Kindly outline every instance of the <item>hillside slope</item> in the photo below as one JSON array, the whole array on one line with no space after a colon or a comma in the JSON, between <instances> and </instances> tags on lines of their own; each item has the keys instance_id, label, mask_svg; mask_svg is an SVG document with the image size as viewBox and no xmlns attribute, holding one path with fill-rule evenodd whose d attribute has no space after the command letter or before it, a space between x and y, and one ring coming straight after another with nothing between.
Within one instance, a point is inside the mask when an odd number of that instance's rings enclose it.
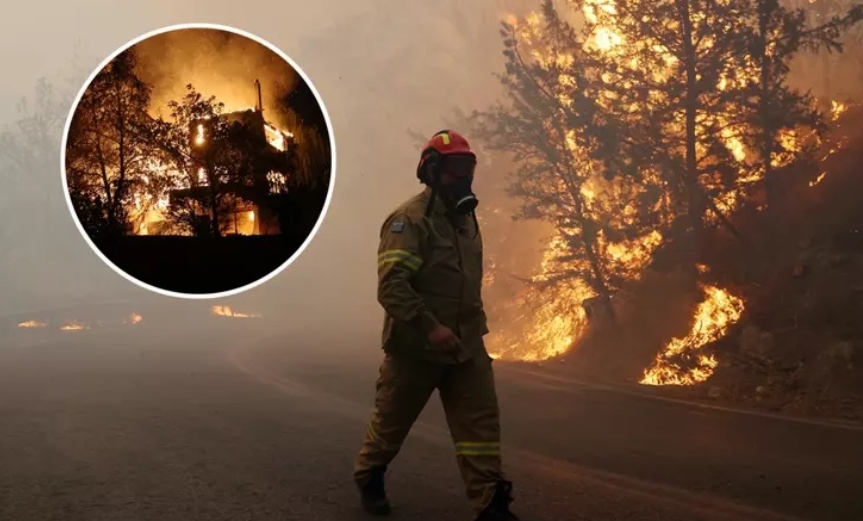
<instances>
[{"instance_id":1,"label":"hillside slope","mask_svg":"<svg viewBox=\"0 0 863 521\"><path fill-rule=\"evenodd\" d=\"M672 337L686 337L705 284L722 288L746 303L739 319L725 330L723 337L682 358L681 367L703 355L713 355L717 363L712 375L696 385L645 387L652 392L800 414L863 419L863 187L863 110L857 109L844 114L814 163L780 173L778 197L769 212L753 210L733 216L734 224L745 238L744 244L719 227L714 231L700 258L709 269L695 280L692 273L665 269L648 273L621 303L616 325L596 321L566 360L563 369L596 379L634 384L642 379L645 370Z\"/></svg>"}]
</instances>

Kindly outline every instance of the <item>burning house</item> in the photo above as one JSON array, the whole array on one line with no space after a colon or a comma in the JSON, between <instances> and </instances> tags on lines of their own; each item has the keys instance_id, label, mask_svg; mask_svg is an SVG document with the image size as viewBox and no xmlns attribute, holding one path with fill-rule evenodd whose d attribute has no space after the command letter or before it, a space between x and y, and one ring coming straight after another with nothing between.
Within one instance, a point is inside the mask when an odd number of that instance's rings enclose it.
<instances>
[{"instance_id":1,"label":"burning house","mask_svg":"<svg viewBox=\"0 0 863 521\"><path fill-rule=\"evenodd\" d=\"M168 190L162 198L140 218L136 231L137 235L153 235L164 234L170 225L169 215L184 211L192 229L195 224L210 227L212 218L217 218L220 235L271 235L280 233L277 201L282 193L286 193L293 166L292 156L297 152L293 133L281 130L266 120L262 108L260 83L256 81L258 103L256 107L219 114L216 118L193 121L189 127L189 146L193 175L179 186Z\"/></svg>"}]
</instances>

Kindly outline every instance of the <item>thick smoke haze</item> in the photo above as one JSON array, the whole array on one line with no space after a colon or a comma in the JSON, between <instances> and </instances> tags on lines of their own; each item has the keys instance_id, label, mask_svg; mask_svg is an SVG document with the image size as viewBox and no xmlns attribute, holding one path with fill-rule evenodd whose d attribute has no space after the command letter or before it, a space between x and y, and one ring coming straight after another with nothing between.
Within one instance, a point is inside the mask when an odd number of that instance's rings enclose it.
<instances>
[{"instance_id":1,"label":"thick smoke haze","mask_svg":"<svg viewBox=\"0 0 863 521\"><path fill-rule=\"evenodd\" d=\"M281 317L286 328L298 329L313 335L329 331L338 337L344 348L367 349L378 337L382 314L375 300L375 259L380 224L389 211L421 188L414 176L419 146L408 134L409 129L427 135L446 127L457 107L468 110L484 106L501 91L494 74L502 70L499 22L507 12L520 12L536 3L528 1L357 2L349 0L324 0L316 3L251 1L125 2L121 5L107 0L82 0L51 7L52 17L43 16L48 4L22 3L15 20L3 20L2 42L5 48L21 48L21 55L7 53L2 57L4 70L16 72L3 87L2 123L12 124L18 117L13 102L22 96L33 97L37 77L47 77L58 92L76 91L104 58L136 36L168 25L200 20L229 25L257 34L286 52L308 75L322 97L333 124L337 162L335 189L328 214L315 239L293 265L267 284L225 302L268 315ZM21 177L14 189L47 193L41 204L61 207L40 225L17 213L9 225L16 235L29 236L31 256L48 250L47 244L65 245L63 260L38 269L25 263L4 267L2 278L26 280L26 289L38 292L45 305L74 300L79 296L109 294L156 301L182 309L202 304L152 296L116 275L86 247L68 215L62 193L58 131L56 148L44 151L56 166ZM478 171L477 191L484 202L499 185L504 173L485 160ZM157 77L170 78L162 72L180 56L176 47L153 73ZM221 62L207 50L200 55Z\"/></svg>"},{"instance_id":2,"label":"thick smoke haze","mask_svg":"<svg viewBox=\"0 0 863 521\"><path fill-rule=\"evenodd\" d=\"M152 85L151 112L156 116L169 117L168 102L182 98L187 92L186 85L191 84L205 96L215 96L218 101L224 103L226 112L255 106L258 102L255 80L260 81L263 107L269 118L278 113L272 110L279 102L279 98L293 89L299 77L287 62L270 49L249 38L225 31L206 29L188 29L159 34L138 43L134 47L139 59L137 71L142 80ZM283 121L272 121L283 126Z\"/></svg>"},{"instance_id":3,"label":"thick smoke haze","mask_svg":"<svg viewBox=\"0 0 863 521\"><path fill-rule=\"evenodd\" d=\"M66 2L31 2L18 4L15 16L0 20L0 42L7 51L0 58L7 73L0 87L0 123L13 124L19 116L15 102L23 96L33 98L38 77L47 77L64 107L51 139L54 144L38 149L39 166L9 175L3 171L7 186L0 193L0 208L15 200L29 200L26 210L4 213L4 234L28 245L7 259L0 280L5 297L4 311L114 294L166 303L171 299L153 296L116 275L86 247L66 208L60 174L61 127L74 95L95 67L116 49L140 35L168 25L200 20L233 26L254 33L282 49L306 72L323 99L333 125L337 158L335 187L328 214L314 240L292 266L264 285L226 302L267 315L281 317L286 328L299 328L313 335L331 331L346 348L363 348L377 340L382 312L375 301L375 262L379 225L390 210L421 188L414 176L419 147L408 131L429 135L447 126L455 109L483 108L502 92L495 74L503 71L499 23L509 12L518 15L539 5L535 0L510 0L411 2L324 0L316 2L221 1L139 1L79 0ZM219 38L203 41L186 63L188 48L167 38L141 45L148 56L145 78L157 82L159 103L180 95L188 71L199 88L213 95L248 99L243 105L254 105L254 78L264 81L265 109L276 90L267 84L280 75L275 64L263 78L265 52L229 52ZM513 222L510 235L519 239L518 248L504 247L494 235L486 234L488 255L534 265L543 235L543 226ZM509 165L481 157L476 188L484 210L493 205L504 209L494 218L504 223L509 202L501 192ZM241 78L239 91L224 92L219 87L223 73ZM199 304L171 301L181 309Z\"/></svg>"}]
</instances>

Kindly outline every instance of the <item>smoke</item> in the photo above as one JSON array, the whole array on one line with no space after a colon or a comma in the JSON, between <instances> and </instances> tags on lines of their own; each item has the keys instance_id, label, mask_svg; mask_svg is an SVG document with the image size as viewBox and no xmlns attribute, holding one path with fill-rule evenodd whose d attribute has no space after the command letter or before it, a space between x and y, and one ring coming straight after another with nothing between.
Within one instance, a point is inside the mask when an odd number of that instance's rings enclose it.
<instances>
[{"instance_id":1,"label":"smoke","mask_svg":"<svg viewBox=\"0 0 863 521\"><path fill-rule=\"evenodd\" d=\"M99 62L130 39L157 28L206 16L209 21L231 25L259 35L285 51L307 74L319 92L332 122L338 159L333 198L318 234L292 266L260 287L222 302L275 320L290 334L287 347L300 350L309 338L328 337L343 349L373 349L379 340L382 312L375 300L376 254L380 225L389 212L421 189L414 175L420 146L408 131L427 136L452 124L455 109L480 109L499 96L502 87L494 74L502 72L503 62L499 24L507 13L522 14L538 5L535 0L404 2L322 0L300 11L288 3L250 3L238 13L235 3L216 0L142 4L123 15L113 1L91 0L93 17L84 17L75 34L35 13L17 16L40 31L18 30L19 39L41 51L39 71L23 62L8 66L6 70L33 70L30 79L16 88L30 97L37 76L53 69L49 77L60 89L76 39L81 40L86 64L74 73L73 94ZM255 105L254 79L262 82L265 110L298 79L283 61L255 43L236 37L228 43L219 32L202 37L202 30L167 33L139 44L142 79L153 83L155 107L182 96L187 82L229 104ZM71 280L95 299L109 288L137 300L153 300L177 310L178 316L200 304L151 295L117 276L84 246L65 209L58 206L58 217L37 227L26 212L9 213L5 225L30 246L25 258L46 260L38 272L26 263L10 264L1 277L7 281L19 280L26 271L28 290L39 293L46 306L70 297L54 291L61 280ZM540 248L541 229L510 221L508 206L493 214L492 209L508 201L502 190L510 163L481 153L476 186L488 255L513 264L511 271L524 276ZM59 146L43 152L49 166L20 179L22 186L0 193L0 206L26 188L27 194L52 193L59 195L51 204L61 205ZM54 255L49 244L78 246L76 254ZM46 204L34 194L31 209ZM63 257L63 267L51 260Z\"/></svg>"},{"instance_id":2,"label":"smoke","mask_svg":"<svg viewBox=\"0 0 863 521\"><path fill-rule=\"evenodd\" d=\"M381 223L398 205L421 189L415 174L421 146L409 131L426 137L453 124L456 109L467 111L484 107L503 92L495 73L502 72L503 64L500 22L508 12L521 13L537 4L530 0L499 0L477 3L448 0L440 2L370 2L365 13L329 21L330 29L303 39L296 48L298 61L318 88L333 122L338 159L334 198L320 232L300 259L284 273L266 285L240 297L244 301L283 301L304 289L316 294L327 314L308 317L307 326L318 323L353 333L343 340L346 348L357 347L354 333L362 333L367 342L376 343L383 314L375 299L376 255ZM509 257L501 239L504 234L530 246L540 247L535 225L511 222L509 210L491 213L506 197L501 189L507 182L508 162L481 153L475 186L478 195L487 255L518 260L518 251Z\"/></svg>"},{"instance_id":3,"label":"smoke","mask_svg":"<svg viewBox=\"0 0 863 521\"><path fill-rule=\"evenodd\" d=\"M155 116L169 114L168 102L182 98L187 91L186 87L189 83L206 96L215 96L218 101L224 103L226 111L240 110L256 106L258 102L255 80L260 81L264 109L275 124L283 126L279 112L274 109L286 93L290 92L301 79L287 62L269 48L253 40L231 32L211 29L182 29L157 35L140 42L133 47L138 54L139 64L136 71L143 80L152 86L151 113Z\"/></svg>"}]
</instances>

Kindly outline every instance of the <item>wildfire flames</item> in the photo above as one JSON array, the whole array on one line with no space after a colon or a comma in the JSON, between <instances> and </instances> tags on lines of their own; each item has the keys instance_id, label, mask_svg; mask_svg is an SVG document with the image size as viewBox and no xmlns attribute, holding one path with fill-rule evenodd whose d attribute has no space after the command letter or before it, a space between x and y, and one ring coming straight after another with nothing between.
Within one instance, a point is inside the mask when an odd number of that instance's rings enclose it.
<instances>
[{"instance_id":1,"label":"wildfire flames","mask_svg":"<svg viewBox=\"0 0 863 521\"><path fill-rule=\"evenodd\" d=\"M817 178L811 181L810 180L809 186L812 187L816 186L822 182L826 175L826 172L821 172Z\"/></svg>"},{"instance_id":2,"label":"wildfire flames","mask_svg":"<svg viewBox=\"0 0 863 521\"><path fill-rule=\"evenodd\" d=\"M29 321L22 322L18 324L18 328L28 329L39 328L43 328L48 325L44 322L31 320Z\"/></svg>"},{"instance_id":3,"label":"wildfire flames","mask_svg":"<svg viewBox=\"0 0 863 521\"><path fill-rule=\"evenodd\" d=\"M77 331L89 329L89 327L77 321L69 321L60 326L61 331Z\"/></svg>"},{"instance_id":4,"label":"wildfire flames","mask_svg":"<svg viewBox=\"0 0 863 521\"><path fill-rule=\"evenodd\" d=\"M292 133L287 131L281 130L274 126L268 123L265 123L265 133L268 143L275 148L283 152L287 150L287 142L286 138L292 138L294 137Z\"/></svg>"},{"instance_id":5,"label":"wildfire flames","mask_svg":"<svg viewBox=\"0 0 863 521\"><path fill-rule=\"evenodd\" d=\"M743 300L728 293L727 291L714 286L705 286L703 290L705 298L698 306L695 312L694 322L688 335L683 338L674 338L657 357L651 367L647 369L640 383L647 385L690 385L704 381L711 376L717 365L714 355L705 355L697 352L702 347L723 337L729 327L738 321L745 307Z\"/></svg>"},{"instance_id":6,"label":"wildfire flames","mask_svg":"<svg viewBox=\"0 0 863 521\"><path fill-rule=\"evenodd\" d=\"M64 331L79 331L91 329L91 326L79 320L67 320L59 325L59 330ZM48 327L48 322L37 320L30 320L18 323L18 328L25 329L39 329ZM141 323L144 317L137 313L131 313L126 319L122 320L122 324L135 325ZM96 325L100 327L104 325L105 321L97 321Z\"/></svg>"},{"instance_id":7,"label":"wildfire flames","mask_svg":"<svg viewBox=\"0 0 863 521\"><path fill-rule=\"evenodd\" d=\"M218 305L214 305L211 309L213 315L225 317L238 318L260 318L262 315L254 314L249 314L235 311L229 306Z\"/></svg>"},{"instance_id":8,"label":"wildfire flames","mask_svg":"<svg viewBox=\"0 0 863 521\"><path fill-rule=\"evenodd\" d=\"M547 244L541 262L529 285L512 302L502 305L507 318L502 332L491 331L488 342L493 357L535 362L562 356L574 347L587 328L588 317L581 303L598 298L588 281L598 277L563 275L586 273L585 260L577 250L579 233L553 222L561 234ZM706 212L705 219L716 224L720 218L730 216L764 179L766 170L791 166L804 152L818 148L831 149L824 159L843 147L841 142L828 147L814 130L799 128L778 128L774 147L767 159L751 138L752 130L733 106L724 112L705 104L696 108L695 156L699 164L699 183L712 196L716 211ZM645 87L645 98L622 106L620 94L612 88L595 87L594 97L603 108L613 108L636 119L648 105L666 106L669 94L662 92L662 83L680 74L681 62L662 42L626 39L621 28L627 27L617 9L621 4L613 0L587 0L570 4L580 6L588 36L580 42L585 53L612 63L598 75L606 85L616 85L630 78L651 78L653 87ZM564 128L568 155L562 152L556 168L567 170L568 179L581 181L574 196L572 187L529 186L543 195L551 206L561 200L599 222L617 219L623 228L639 219L635 193L668 190L660 172L645 172L640 181L633 184L621 179L606 180L592 158L576 145L575 131L568 129L565 117L548 116L547 126ZM703 285L704 298L692 317L692 329L686 337L672 339L644 374L642 385L690 385L706 380L718 365L715 357L697 351L723 337L744 311L744 301L718 286ZM572 108L577 54L545 37L546 27L542 13L532 13L523 18L508 16L527 76L539 69L540 93L557 101L549 110L563 113ZM619 279L629 282L639 279L664 239L662 235L674 218L675 209L663 200L647 210L657 214L655 229L635 238L610 240L600 231L595 252ZM711 89L719 96L759 84L758 65L751 63L717 74ZM687 123L685 110L674 110L660 123L669 136L684 136ZM849 103L832 100L826 112L829 120L836 121L849 109ZM489 272L484 283L490 287L500 278ZM708 37L699 44L710 50L716 43ZM727 177L709 172L714 166L716 171L734 169ZM809 185L818 185L827 174L823 170ZM707 23L706 19L695 17L694 26ZM717 135L719 144L712 144L712 137Z\"/></svg>"},{"instance_id":9,"label":"wildfire flames","mask_svg":"<svg viewBox=\"0 0 863 521\"><path fill-rule=\"evenodd\" d=\"M564 246L564 239L559 236L551 240L543 255L538 273L533 279L534 286L528 288L512 305L520 311L514 321L527 323L527 331L514 332L508 329L490 336L489 345L494 358L513 359L534 362L554 358L564 354L569 350L586 325L586 316L580 302L592 295L589 288L578 280L573 284L558 284L554 291L549 292L543 285L550 277L555 262Z\"/></svg>"},{"instance_id":10,"label":"wildfire flames","mask_svg":"<svg viewBox=\"0 0 863 521\"><path fill-rule=\"evenodd\" d=\"M842 114L846 112L848 108L848 104L833 100L831 104L831 117L834 121L838 119Z\"/></svg>"},{"instance_id":11,"label":"wildfire flames","mask_svg":"<svg viewBox=\"0 0 863 521\"><path fill-rule=\"evenodd\" d=\"M135 235L149 235L151 226L157 226L165 220L169 204L169 198L166 190L156 198L143 187L134 194L132 207L128 210L135 224ZM287 151L289 142L295 136L292 132L278 127L268 122L264 122L264 131L267 144L282 152ZM153 160L150 166L153 171L172 181L166 189L188 189L193 186L188 177ZM282 173L270 173L267 178L271 185L271 193L277 193L285 188L286 178ZM195 126L193 141L194 146L201 147L207 143L206 129L204 124L200 123ZM242 226L238 226L236 232L243 235L255 234L254 213L250 211L251 219L245 219ZM260 110L256 108L225 103L225 114ZM205 168L201 167L196 170L195 182L199 186L207 186L209 182ZM142 180L146 188L150 184L150 180L146 177Z\"/></svg>"}]
</instances>

